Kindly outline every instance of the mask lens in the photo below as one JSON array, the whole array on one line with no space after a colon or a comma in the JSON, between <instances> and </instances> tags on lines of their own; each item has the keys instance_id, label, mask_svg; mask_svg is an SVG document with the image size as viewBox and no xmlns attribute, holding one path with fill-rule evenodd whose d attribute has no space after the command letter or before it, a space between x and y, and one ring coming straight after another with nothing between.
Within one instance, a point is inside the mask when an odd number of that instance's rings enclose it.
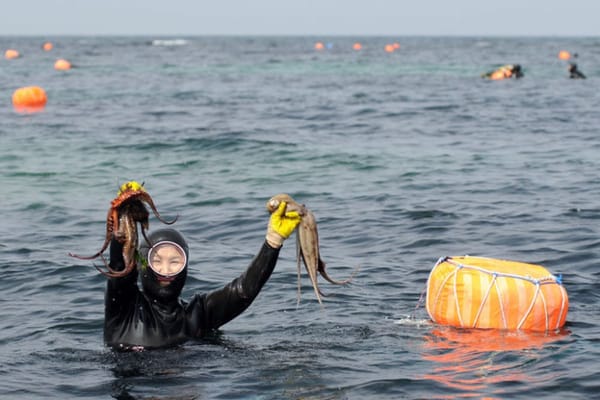
<instances>
[{"instance_id":1,"label":"mask lens","mask_svg":"<svg viewBox=\"0 0 600 400\"><path fill-rule=\"evenodd\" d=\"M187 261L185 251L177 244L173 242L160 242L151 248L148 254L148 262L151 269L158 274L165 277L170 277L176 275L182 271L185 266Z\"/></svg>"}]
</instances>

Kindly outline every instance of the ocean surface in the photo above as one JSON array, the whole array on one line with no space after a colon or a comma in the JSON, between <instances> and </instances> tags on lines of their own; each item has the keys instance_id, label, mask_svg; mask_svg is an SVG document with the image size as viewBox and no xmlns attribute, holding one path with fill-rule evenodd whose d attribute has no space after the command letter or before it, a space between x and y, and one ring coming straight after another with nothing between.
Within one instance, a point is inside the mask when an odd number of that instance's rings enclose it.
<instances>
[{"instance_id":1,"label":"ocean surface","mask_svg":"<svg viewBox=\"0 0 600 400\"><path fill-rule=\"evenodd\" d=\"M0 49L17 48L23 57L0 62L0 399L451 399L590 399L600 391L600 38L261 37L0 37ZM251 307L213 336L170 349L123 353L114 352L102 343L104 280L89 261L73 259L67 253L94 254L103 243L107 208L122 182L133 179L143 181L164 218L179 217L175 227L183 232L191 246L191 267L183 298L220 287L242 273L263 242L269 216L264 203L273 195L284 191L309 207L317 216L323 256L331 276L341 280L360 268L350 286L334 286L322 280L321 287L328 296L320 307L303 272L301 302L297 305L295 239L284 244L275 272ZM424 307L423 294L429 273L440 256L465 254L537 263L562 276L571 302L565 329L546 333L462 330L432 324ZM45 89L49 100L42 113L17 113L10 101L15 88L37 84ZM525 76L521 80L487 81L479 76L503 63L521 63ZM587 80L568 80L567 63L556 56L561 49L570 51ZM66 57L75 67L68 71L54 71L54 60ZM384 45L397 42L401 47L392 53L384 52ZM55 44L49 53L40 48L47 39ZM313 48L319 39L326 47L320 52ZM150 229L162 225L151 215ZM355 41L362 42L362 51L351 49Z\"/></svg>"}]
</instances>

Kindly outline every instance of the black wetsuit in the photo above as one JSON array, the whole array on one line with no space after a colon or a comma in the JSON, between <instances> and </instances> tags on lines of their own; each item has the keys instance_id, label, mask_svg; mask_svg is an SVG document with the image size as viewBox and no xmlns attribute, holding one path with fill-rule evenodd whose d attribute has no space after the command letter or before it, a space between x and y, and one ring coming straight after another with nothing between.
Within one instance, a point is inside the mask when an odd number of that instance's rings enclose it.
<instances>
[{"instance_id":1,"label":"black wetsuit","mask_svg":"<svg viewBox=\"0 0 600 400\"><path fill-rule=\"evenodd\" d=\"M244 273L222 288L209 293L194 295L188 303L177 298L166 303L149 297L137 287L138 275L137 269L123 278L109 278L105 295L105 309L104 340L107 345L119 349L130 349L137 346L151 348L176 345L194 338L199 338L208 331L217 329L243 312L253 301L272 273L279 255L279 249L274 249L265 242L260 250ZM113 239L110 249L111 269L122 270L124 266L121 244Z\"/></svg>"},{"instance_id":2,"label":"black wetsuit","mask_svg":"<svg viewBox=\"0 0 600 400\"><path fill-rule=\"evenodd\" d=\"M576 64L571 63L568 68L570 75L568 76L572 79L586 79L586 77L582 72L578 70L578 68Z\"/></svg>"}]
</instances>

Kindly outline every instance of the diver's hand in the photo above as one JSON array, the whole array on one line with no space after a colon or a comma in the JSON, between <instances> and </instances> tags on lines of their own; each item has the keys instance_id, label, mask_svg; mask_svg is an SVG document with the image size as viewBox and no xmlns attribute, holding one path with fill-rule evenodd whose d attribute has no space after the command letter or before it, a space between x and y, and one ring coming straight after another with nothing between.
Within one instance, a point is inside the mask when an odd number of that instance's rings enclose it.
<instances>
[{"instance_id":1,"label":"diver's hand","mask_svg":"<svg viewBox=\"0 0 600 400\"><path fill-rule=\"evenodd\" d=\"M301 221L301 217L297 211L286 212L287 203L281 202L276 210L271 215L266 236L266 240L271 247L276 248L280 248L282 245L284 240L288 238L293 232Z\"/></svg>"}]
</instances>

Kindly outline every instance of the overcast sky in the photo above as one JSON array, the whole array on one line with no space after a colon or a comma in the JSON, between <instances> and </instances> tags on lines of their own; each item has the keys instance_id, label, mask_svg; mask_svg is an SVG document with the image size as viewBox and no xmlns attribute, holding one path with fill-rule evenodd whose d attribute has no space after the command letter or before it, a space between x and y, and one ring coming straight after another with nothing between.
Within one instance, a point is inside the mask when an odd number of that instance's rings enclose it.
<instances>
[{"instance_id":1,"label":"overcast sky","mask_svg":"<svg viewBox=\"0 0 600 400\"><path fill-rule=\"evenodd\" d=\"M211 1L193 0L0 0L0 11L3 17L0 26L0 35L105 35L109 34L130 35L366 35L425 35L580 36L600 36L600 0L361 0L215 0Z\"/></svg>"}]
</instances>

